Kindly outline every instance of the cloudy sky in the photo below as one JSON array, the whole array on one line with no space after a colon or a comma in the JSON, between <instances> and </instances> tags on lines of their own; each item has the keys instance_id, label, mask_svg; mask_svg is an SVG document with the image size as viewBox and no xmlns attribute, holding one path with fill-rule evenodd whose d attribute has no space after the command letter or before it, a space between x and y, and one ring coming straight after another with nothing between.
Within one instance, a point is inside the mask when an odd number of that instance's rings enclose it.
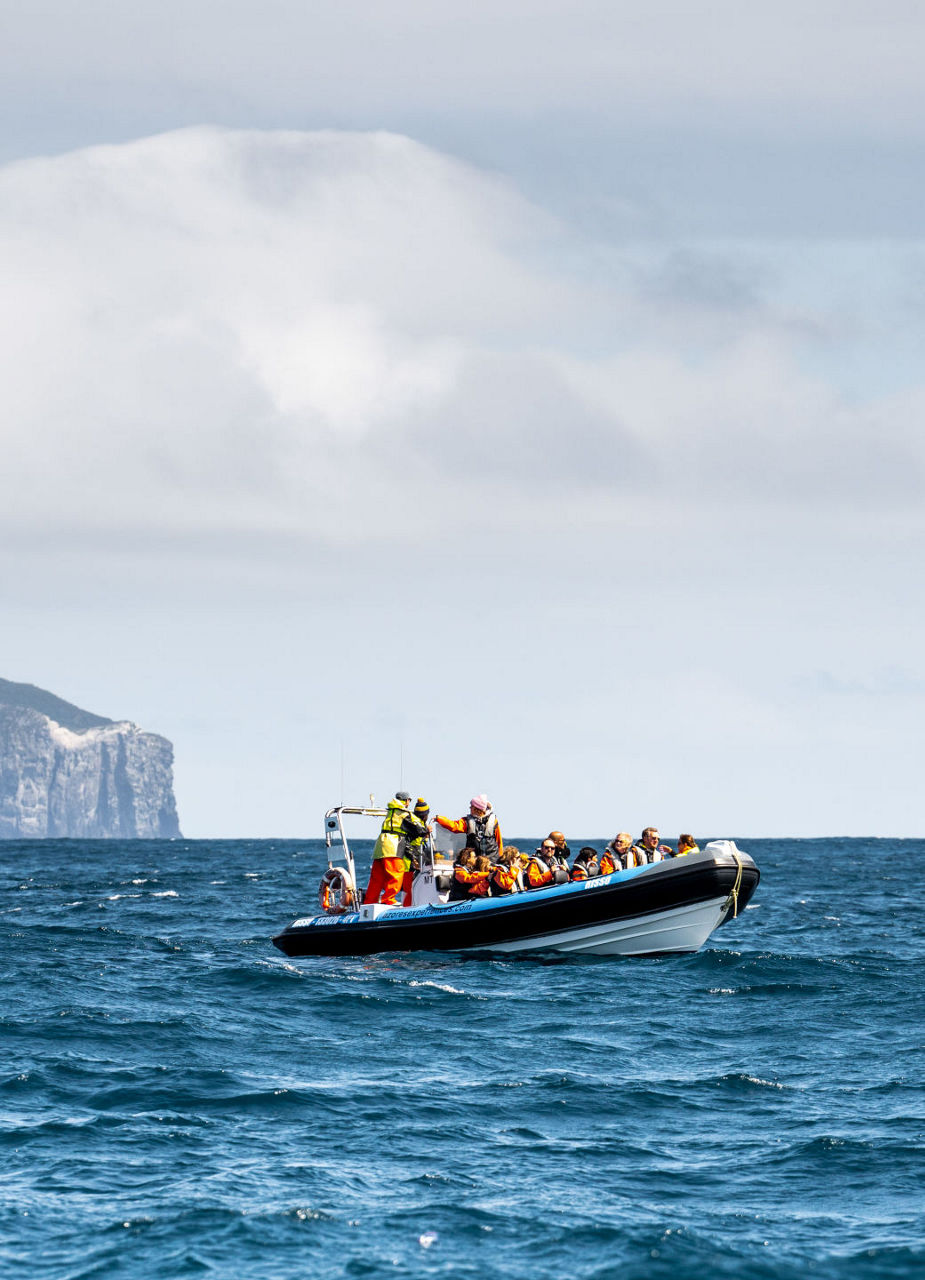
<instances>
[{"instance_id":1,"label":"cloudy sky","mask_svg":"<svg viewBox=\"0 0 925 1280\"><path fill-rule=\"evenodd\" d=\"M316 835L323 808L408 786L454 814L487 789L507 833L604 835L656 821L667 834L922 834L925 402L925 87L925 11L918 3L557 0L297 3L293 0L82 0L0 1L0 312L2 677L35 683L100 714L132 720L173 740L181 824L189 836Z\"/></svg>"}]
</instances>

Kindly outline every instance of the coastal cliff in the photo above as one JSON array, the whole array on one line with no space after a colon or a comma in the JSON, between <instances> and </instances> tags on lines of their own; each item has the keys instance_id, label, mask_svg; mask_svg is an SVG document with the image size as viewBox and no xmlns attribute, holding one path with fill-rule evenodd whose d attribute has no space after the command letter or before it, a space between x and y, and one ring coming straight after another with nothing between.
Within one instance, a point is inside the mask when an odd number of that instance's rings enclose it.
<instances>
[{"instance_id":1,"label":"coastal cliff","mask_svg":"<svg viewBox=\"0 0 925 1280\"><path fill-rule=\"evenodd\" d=\"M45 837L73 837L168 838L180 835L172 778L173 748L168 739L141 730L129 721L114 721L86 712L35 686L0 680L0 838Z\"/></svg>"}]
</instances>

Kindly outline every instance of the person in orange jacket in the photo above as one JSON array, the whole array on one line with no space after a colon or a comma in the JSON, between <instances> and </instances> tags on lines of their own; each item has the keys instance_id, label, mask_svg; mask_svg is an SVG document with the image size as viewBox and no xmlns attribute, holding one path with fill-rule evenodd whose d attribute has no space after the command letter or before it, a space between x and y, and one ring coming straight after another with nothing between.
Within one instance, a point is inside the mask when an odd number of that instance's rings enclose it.
<instances>
[{"instance_id":1,"label":"person in orange jacket","mask_svg":"<svg viewBox=\"0 0 925 1280\"><path fill-rule=\"evenodd\" d=\"M492 870L490 881L492 895L505 895L517 891L519 887L519 864L514 861L517 850L512 846L508 846L504 851Z\"/></svg>"},{"instance_id":2,"label":"person in orange jacket","mask_svg":"<svg viewBox=\"0 0 925 1280\"><path fill-rule=\"evenodd\" d=\"M451 891L451 900L459 900L471 897L487 896L491 871L491 861L484 857L477 858L473 850L462 850L456 861L454 868L454 885Z\"/></svg>"},{"instance_id":3,"label":"person in orange jacket","mask_svg":"<svg viewBox=\"0 0 925 1280\"><path fill-rule=\"evenodd\" d=\"M542 843L528 863L526 870L526 881L529 888L540 888L555 882L555 865L556 847L554 842L547 838Z\"/></svg>"},{"instance_id":4,"label":"person in orange jacket","mask_svg":"<svg viewBox=\"0 0 925 1280\"><path fill-rule=\"evenodd\" d=\"M608 843L600 859L600 874L605 875L623 869L628 865L634 865L633 860L627 861L627 855L632 846L632 836L626 832L620 832Z\"/></svg>"},{"instance_id":5,"label":"person in orange jacket","mask_svg":"<svg viewBox=\"0 0 925 1280\"><path fill-rule=\"evenodd\" d=\"M528 886L525 880L526 870L529 864L530 858L526 852L522 852L517 846L505 845L505 853L511 853L511 866L516 878L516 891L523 892Z\"/></svg>"},{"instance_id":6,"label":"person in orange jacket","mask_svg":"<svg viewBox=\"0 0 925 1280\"><path fill-rule=\"evenodd\" d=\"M476 853L495 859L503 852L503 843L496 815L486 795L481 794L472 798L468 815L456 820L437 814L436 823L445 829L466 836L466 847L473 849Z\"/></svg>"},{"instance_id":7,"label":"person in orange jacket","mask_svg":"<svg viewBox=\"0 0 925 1280\"><path fill-rule=\"evenodd\" d=\"M620 865L614 861L614 857L612 851L608 848L601 854L599 864L599 872L602 876L612 874L615 870L620 869Z\"/></svg>"},{"instance_id":8,"label":"person in orange jacket","mask_svg":"<svg viewBox=\"0 0 925 1280\"><path fill-rule=\"evenodd\" d=\"M490 883L492 868L491 859L484 855L477 857L475 868L471 873L471 881L469 891L470 897L485 897L490 896Z\"/></svg>"},{"instance_id":9,"label":"person in orange jacket","mask_svg":"<svg viewBox=\"0 0 925 1280\"><path fill-rule=\"evenodd\" d=\"M373 859L369 883L363 899L363 904L384 902L389 905L401 905L403 900L402 888L406 869L406 859L405 852L408 839L427 834L427 827L410 810L412 798L408 792L400 791L387 803L385 817L373 850Z\"/></svg>"},{"instance_id":10,"label":"person in orange jacket","mask_svg":"<svg viewBox=\"0 0 925 1280\"><path fill-rule=\"evenodd\" d=\"M463 900L469 896L469 889L472 882L472 873L475 867L476 855L472 849L463 849L455 859L452 885L450 891L449 900L454 901Z\"/></svg>"}]
</instances>

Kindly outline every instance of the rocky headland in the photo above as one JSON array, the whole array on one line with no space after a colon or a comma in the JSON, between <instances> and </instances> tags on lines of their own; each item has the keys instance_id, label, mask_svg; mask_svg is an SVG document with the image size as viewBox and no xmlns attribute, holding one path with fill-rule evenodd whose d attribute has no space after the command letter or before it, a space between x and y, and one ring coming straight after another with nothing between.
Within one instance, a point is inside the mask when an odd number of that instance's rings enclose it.
<instances>
[{"instance_id":1,"label":"rocky headland","mask_svg":"<svg viewBox=\"0 0 925 1280\"><path fill-rule=\"evenodd\" d=\"M0 839L31 837L71 837L168 838L180 835L173 785L173 746L166 738L141 730L130 721L114 721L85 711L35 686L0 679Z\"/></svg>"}]
</instances>

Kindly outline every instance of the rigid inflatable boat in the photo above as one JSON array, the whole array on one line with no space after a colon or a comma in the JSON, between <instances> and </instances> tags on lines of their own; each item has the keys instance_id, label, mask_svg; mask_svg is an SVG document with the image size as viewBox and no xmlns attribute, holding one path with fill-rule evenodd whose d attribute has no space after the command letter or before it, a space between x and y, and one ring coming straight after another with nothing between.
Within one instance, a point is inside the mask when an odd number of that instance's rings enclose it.
<instances>
[{"instance_id":1,"label":"rigid inflatable boat","mask_svg":"<svg viewBox=\"0 0 925 1280\"><path fill-rule=\"evenodd\" d=\"M698 951L715 930L742 912L759 882L759 872L753 860L730 840L712 841L700 852L593 878L495 897L448 901L453 868L452 850L426 847L412 887L412 906L360 905L354 858L342 825L345 814L383 818L384 809L336 807L325 814L325 837L330 859L319 889L320 913L297 919L272 941L287 957L353 955L405 951L566 952L602 955L651 956ZM339 835L342 856L336 861L330 850Z\"/></svg>"}]
</instances>

